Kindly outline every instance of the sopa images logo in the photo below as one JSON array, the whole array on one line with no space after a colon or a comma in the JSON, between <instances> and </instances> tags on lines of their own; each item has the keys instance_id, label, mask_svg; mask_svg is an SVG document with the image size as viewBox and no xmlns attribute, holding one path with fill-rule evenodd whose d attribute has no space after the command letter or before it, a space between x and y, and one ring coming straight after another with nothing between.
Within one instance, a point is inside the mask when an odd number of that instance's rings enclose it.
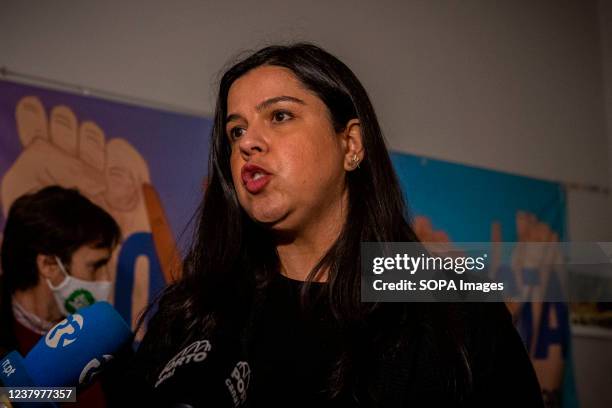
<instances>
[{"instance_id":1,"label":"sopa images logo","mask_svg":"<svg viewBox=\"0 0 612 408\"><path fill-rule=\"evenodd\" d=\"M51 348L57 348L58 346L65 347L76 341L77 338L83 326L84 320L80 314L75 314L69 316L51 329L46 335L45 340L46 345Z\"/></svg>"}]
</instances>

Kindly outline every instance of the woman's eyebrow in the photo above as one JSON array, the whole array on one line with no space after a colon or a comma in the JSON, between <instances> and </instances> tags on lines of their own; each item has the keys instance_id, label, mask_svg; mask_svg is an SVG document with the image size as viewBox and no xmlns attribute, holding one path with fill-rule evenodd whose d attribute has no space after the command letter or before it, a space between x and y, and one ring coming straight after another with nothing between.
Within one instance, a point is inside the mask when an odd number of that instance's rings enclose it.
<instances>
[{"instance_id":1,"label":"woman's eyebrow","mask_svg":"<svg viewBox=\"0 0 612 408\"><path fill-rule=\"evenodd\" d=\"M256 111L260 111L276 103L281 102L292 102L304 105L306 105L306 103L301 99L295 97L289 96L278 96L276 97L270 98L262 102L256 106Z\"/></svg>"},{"instance_id":2,"label":"woman's eyebrow","mask_svg":"<svg viewBox=\"0 0 612 408\"><path fill-rule=\"evenodd\" d=\"M302 105L306 105L305 101L296 97L288 96L284 95L270 98L258 104L255 109L258 111L261 111L269 106L279 102L292 102L297 103ZM226 123L242 118L242 116L235 113L233 113L228 115L226 119Z\"/></svg>"}]
</instances>

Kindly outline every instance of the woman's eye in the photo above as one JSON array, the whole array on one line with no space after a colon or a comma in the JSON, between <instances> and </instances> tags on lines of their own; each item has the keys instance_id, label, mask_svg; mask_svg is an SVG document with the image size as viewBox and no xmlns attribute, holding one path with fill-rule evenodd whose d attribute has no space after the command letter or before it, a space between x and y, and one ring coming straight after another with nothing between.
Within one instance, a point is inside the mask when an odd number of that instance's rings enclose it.
<instances>
[{"instance_id":1,"label":"woman's eye","mask_svg":"<svg viewBox=\"0 0 612 408\"><path fill-rule=\"evenodd\" d=\"M292 118L292 116L289 112L283 111L275 111L273 114L273 120L276 122L283 122L288 120Z\"/></svg>"},{"instance_id":2,"label":"woman's eye","mask_svg":"<svg viewBox=\"0 0 612 408\"><path fill-rule=\"evenodd\" d=\"M244 132L244 129L240 127L235 127L230 130L230 136L232 139L236 139L242 136Z\"/></svg>"}]
</instances>

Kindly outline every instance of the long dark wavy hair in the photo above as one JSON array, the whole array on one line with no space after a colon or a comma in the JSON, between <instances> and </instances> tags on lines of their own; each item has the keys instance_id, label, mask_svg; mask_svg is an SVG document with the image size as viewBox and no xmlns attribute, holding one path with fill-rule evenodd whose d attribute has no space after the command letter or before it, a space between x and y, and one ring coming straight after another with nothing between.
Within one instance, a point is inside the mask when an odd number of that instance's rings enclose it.
<instances>
[{"instance_id":1,"label":"long dark wavy hair","mask_svg":"<svg viewBox=\"0 0 612 408\"><path fill-rule=\"evenodd\" d=\"M185 260L182 279L167 288L151 308L155 313L148 323L148 331L138 351L150 382L170 357L194 338L212 334L224 328L240 335L252 321L252 314L272 277L279 272L279 262L272 233L250 219L239 203L231 176L230 161L231 148L225 131L228 93L234 81L254 68L266 65L283 67L291 71L305 87L321 99L337 132L343 130L349 120L356 118L360 121L365 157L357 170L346 173L346 181L349 195L347 219L337 239L312 270L301 294L306 297L310 280L321 270L328 270L328 282L323 291L345 344L329 380L329 394L332 398L344 393L357 397L364 375L379 356L363 357L371 354L371 346L385 340L390 348L397 347L403 337L392 333L405 322L426 316L448 354L449 381L458 385L457 379L469 379L469 366L465 359L459 325L453 321L451 307L442 305L423 305L362 303L360 295L360 242L419 241L410 225L406 206L375 112L365 89L351 70L336 57L312 44L300 43L286 46L275 45L264 48L239 61L226 71L220 81L212 131L208 173L209 183L199 211L193 244Z\"/></svg>"}]
</instances>

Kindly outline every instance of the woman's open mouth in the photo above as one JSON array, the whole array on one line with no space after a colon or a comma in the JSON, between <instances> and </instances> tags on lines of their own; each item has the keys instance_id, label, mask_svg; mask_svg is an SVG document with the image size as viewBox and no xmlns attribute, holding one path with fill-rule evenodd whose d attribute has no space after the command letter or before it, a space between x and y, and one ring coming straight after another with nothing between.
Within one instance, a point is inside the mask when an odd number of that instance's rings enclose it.
<instances>
[{"instance_id":1,"label":"woman's open mouth","mask_svg":"<svg viewBox=\"0 0 612 408\"><path fill-rule=\"evenodd\" d=\"M272 175L262 168L256 165L252 164L247 164L242 167L241 173L241 177L244 185L247 190L252 194L256 194L262 190L263 190L270 180Z\"/></svg>"}]
</instances>

